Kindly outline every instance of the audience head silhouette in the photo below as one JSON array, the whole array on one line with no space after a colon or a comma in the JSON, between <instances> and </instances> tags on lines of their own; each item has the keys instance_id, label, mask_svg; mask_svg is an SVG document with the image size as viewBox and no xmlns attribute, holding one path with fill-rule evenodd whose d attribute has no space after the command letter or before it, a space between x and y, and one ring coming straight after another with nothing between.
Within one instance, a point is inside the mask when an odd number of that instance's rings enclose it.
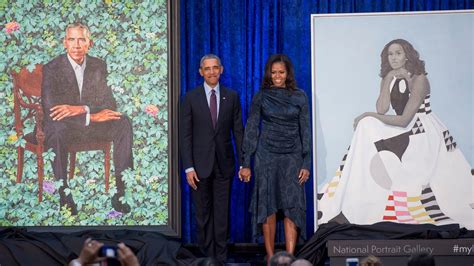
<instances>
[{"instance_id":1,"label":"audience head silhouette","mask_svg":"<svg viewBox=\"0 0 474 266\"><path fill-rule=\"evenodd\" d=\"M435 262L434 258L431 254L424 252L423 253L419 253L413 254L409 257L407 266L435 266Z\"/></svg>"},{"instance_id":2,"label":"audience head silhouette","mask_svg":"<svg viewBox=\"0 0 474 266\"><path fill-rule=\"evenodd\" d=\"M281 251L276 253L271 257L270 262L270 266L290 266L295 259L295 257L291 254L285 251Z\"/></svg>"},{"instance_id":3,"label":"audience head silhouette","mask_svg":"<svg viewBox=\"0 0 474 266\"><path fill-rule=\"evenodd\" d=\"M381 260L377 257L373 255L369 255L361 260L361 266L382 266L382 264Z\"/></svg>"}]
</instances>

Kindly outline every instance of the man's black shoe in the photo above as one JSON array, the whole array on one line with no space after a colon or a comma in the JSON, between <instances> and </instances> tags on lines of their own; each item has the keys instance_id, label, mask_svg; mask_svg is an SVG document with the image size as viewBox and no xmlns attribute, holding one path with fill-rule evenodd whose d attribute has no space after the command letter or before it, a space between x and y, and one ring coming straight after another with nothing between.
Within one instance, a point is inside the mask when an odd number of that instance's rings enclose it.
<instances>
[{"instance_id":1,"label":"man's black shoe","mask_svg":"<svg viewBox=\"0 0 474 266\"><path fill-rule=\"evenodd\" d=\"M129 213L131 209L129 205L126 203L124 203L120 202L119 198L124 195L117 193L112 197L112 207L117 211L123 213Z\"/></svg>"},{"instance_id":2,"label":"man's black shoe","mask_svg":"<svg viewBox=\"0 0 474 266\"><path fill-rule=\"evenodd\" d=\"M66 206L71 211L71 215L77 215L77 208L75 203L73 199L71 194L70 194L66 196L64 192L60 192L60 206Z\"/></svg>"}]
</instances>

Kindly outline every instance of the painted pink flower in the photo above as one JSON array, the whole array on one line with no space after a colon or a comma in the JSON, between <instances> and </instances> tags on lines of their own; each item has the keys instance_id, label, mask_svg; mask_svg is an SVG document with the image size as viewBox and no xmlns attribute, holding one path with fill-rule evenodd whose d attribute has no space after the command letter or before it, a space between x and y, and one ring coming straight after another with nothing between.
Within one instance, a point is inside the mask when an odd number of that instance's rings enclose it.
<instances>
[{"instance_id":1,"label":"painted pink flower","mask_svg":"<svg viewBox=\"0 0 474 266\"><path fill-rule=\"evenodd\" d=\"M123 94L125 90L121 87L112 85L111 87L114 92L119 92L117 93Z\"/></svg>"},{"instance_id":2,"label":"painted pink flower","mask_svg":"<svg viewBox=\"0 0 474 266\"><path fill-rule=\"evenodd\" d=\"M53 194L55 191L56 190L54 186L54 183L50 181L43 181L43 190L48 193L51 194Z\"/></svg>"},{"instance_id":3,"label":"painted pink flower","mask_svg":"<svg viewBox=\"0 0 474 266\"><path fill-rule=\"evenodd\" d=\"M11 21L13 22L9 22L6 24L5 25L4 31L8 34L12 34L11 33L20 29L20 24L15 21Z\"/></svg>"},{"instance_id":4,"label":"painted pink flower","mask_svg":"<svg viewBox=\"0 0 474 266\"><path fill-rule=\"evenodd\" d=\"M108 211L107 218L109 219L121 217L123 215L122 212L118 212L118 211L113 210L109 212Z\"/></svg>"},{"instance_id":5,"label":"painted pink flower","mask_svg":"<svg viewBox=\"0 0 474 266\"><path fill-rule=\"evenodd\" d=\"M145 107L145 112L150 115L156 117L159 111L158 107L154 105L150 104Z\"/></svg>"}]
</instances>

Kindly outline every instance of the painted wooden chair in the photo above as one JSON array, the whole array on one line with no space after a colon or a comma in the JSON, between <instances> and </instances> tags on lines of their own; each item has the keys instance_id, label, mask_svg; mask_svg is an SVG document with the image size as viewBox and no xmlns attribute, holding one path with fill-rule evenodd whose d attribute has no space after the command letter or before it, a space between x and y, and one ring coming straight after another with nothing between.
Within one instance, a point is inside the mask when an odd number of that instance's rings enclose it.
<instances>
[{"instance_id":1,"label":"painted wooden chair","mask_svg":"<svg viewBox=\"0 0 474 266\"><path fill-rule=\"evenodd\" d=\"M17 184L21 182L23 172L24 156L25 149L36 154L37 159L38 181L38 202L42 201L44 169L44 162L43 157L45 136L43 130L43 124L44 114L41 103L42 65L38 64L32 72L28 71L26 68L22 68L18 73L12 73L13 80L14 110L15 122L14 122L16 133L18 138L23 137L26 142L24 147L18 146L17 150L18 154L17 173L16 180ZM69 156L69 179L73 178L75 169L76 153L82 151L101 150L105 153L104 164L106 193L109 188L110 164L111 157L110 153L111 147L111 142L88 142L86 143L79 143L69 144L67 148ZM24 132L26 123L34 123L34 131L26 133Z\"/></svg>"}]
</instances>

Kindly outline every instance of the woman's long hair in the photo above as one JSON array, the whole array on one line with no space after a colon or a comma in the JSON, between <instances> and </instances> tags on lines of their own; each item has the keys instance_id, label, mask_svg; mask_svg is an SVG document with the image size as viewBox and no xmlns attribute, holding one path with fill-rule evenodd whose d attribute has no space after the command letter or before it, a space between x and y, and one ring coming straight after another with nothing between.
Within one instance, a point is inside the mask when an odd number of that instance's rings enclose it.
<instances>
[{"instance_id":1,"label":"woman's long hair","mask_svg":"<svg viewBox=\"0 0 474 266\"><path fill-rule=\"evenodd\" d=\"M263 80L260 88L270 88L274 85L272 81L271 73L273 64L279 62L284 64L287 72L287 76L285 81L286 89L291 91L296 90L297 86L296 81L294 77L294 72L293 65L291 61L286 54L273 54L267 61L265 67Z\"/></svg>"},{"instance_id":2,"label":"woman's long hair","mask_svg":"<svg viewBox=\"0 0 474 266\"><path fill-rule=\"evenodd\" d=\"M400 45L404 51L407 59L405 66L406 70L412 74L420 75L421 74L427 75L425 68L425 61L421 60L419 54L409 42L403 39L395 39L386 44L381 53L381 64L380 77L384 78L392 69L389 62L388 57L388 50L391 45L396 43Z\"/></svg>"}]
</instances>

